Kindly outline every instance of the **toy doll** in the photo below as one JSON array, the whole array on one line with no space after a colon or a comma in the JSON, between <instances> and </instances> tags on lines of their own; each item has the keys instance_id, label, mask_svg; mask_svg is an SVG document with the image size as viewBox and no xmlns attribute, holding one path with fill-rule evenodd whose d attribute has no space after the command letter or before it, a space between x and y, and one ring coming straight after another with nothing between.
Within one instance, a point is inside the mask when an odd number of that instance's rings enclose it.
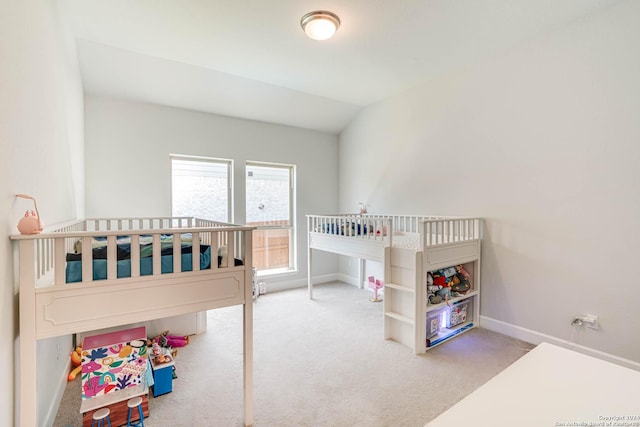
<instances>
[{"instance_id":1,"label":"toy doll","mask_svg":"<svg viewBox=\"0 0 640 427\"><path fill-rule=\"evenodd\" d=\"M189 342L189 336L183 336L173 335L169 334L169 331L164 331L162 334L150 340L148 340L147 345L152 347L156 344L161 347L168 347L173 348L186 346Z\"/></svg>"},{"instance_id":2,"label":"toy doll","mask_svg":"<svg viewBox=\"0 0 640 427\"><path fill-rule=\"evenodd\" d=\"M185 336L171 335L168 331L164 331L160 337L159 336L162 347L171 347L173 348L178 347L182 347L186 346L189 342L189 337Z\"/></svg>"}]
</instances>

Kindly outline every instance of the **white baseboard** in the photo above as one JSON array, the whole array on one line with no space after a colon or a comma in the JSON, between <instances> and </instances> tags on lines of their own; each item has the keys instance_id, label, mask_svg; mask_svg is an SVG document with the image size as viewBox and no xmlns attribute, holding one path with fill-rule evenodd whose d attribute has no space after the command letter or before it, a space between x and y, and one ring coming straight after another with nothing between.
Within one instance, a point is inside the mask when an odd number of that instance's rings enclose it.
<instances>
[{"instance_id":1,"label":"white baseboard","mask_svg":"<svg viewBox=\"0 0 640 427\"><path fill-rule=\"evenodd\" d=\"M307 287L308 285L306 277L292 280L285 280L271 279L267 276L265 277L259 278L259 281L265 281L267 288L267 292L274 292L298 288L303 287ZM313 277L313 283L316 284L342 280L337 272L332 274L322 275Z\"/></svg>"},{"instance_id":2,"label":"white baseboard","mask_svg":"<svg viewBox=\"0 0 640 427\"><path fill-rule=\"evenodd\" d=\"M480 326L483 328L537 345L543 342L547 342L591 356L636 370L640 371L640 363L581 345L566 340L511 324L484 316L480 316Z\"/></svg>"},{"instance_id":3,"label":"white baseboard","mask_svg":"<svg viewBox=\"0 0 640 427\"><path fill-rule=\"evenodd\" d=\"M68 380L68 376L71 370L71 358L67 357L67 362L65 368L61 373L61 377L56 388L54 392L47 411L46 422L46 426L53 426L58 411L67 385ZM75 380L80 381L79 377Z\"/></svg>"},{"instance_id":4,"label":"white baseboard","mask_svg":"<svg viewBox=\"0 0 640 427\"><path fill-rule=\"evenodd\" d=\"M275 292L303 287L307 287L308 283L306 278L300 278L292 280L282 280L274 279L270 280L268 276L258 280L265 281L267 288L267 292ZM314 285L324 283L338 281L343 282L358 287L358 278L341 273L332 273L313 277L313 281ZM363 287L366 288L366 283L363 283Z\"/></svg>"},{"instance_id":5,"label":"white baseboard","mask_svg":"<svg viewBox=\"0 0 640 427\"><path fill-rule=\"evenodd\" d=\"M337 276L336 280L352 285L358 287L358 278L341 273L338 273Z\"/></svg>"},{"instance_id":6,"label":"white baseboard","mask_svg":"<svg viewBox=\"0 0 640 427\"><path fill-rule=\"evenodd\" d=\"M368 286L368 282L366 279L359 287L358 279L357 277L346 275L338 272L338 278L333 280L337 280L368 291L373 294L373 289ZM384 287L378 290L378 296L384 296Z\"/></svg>"}]
</instances>

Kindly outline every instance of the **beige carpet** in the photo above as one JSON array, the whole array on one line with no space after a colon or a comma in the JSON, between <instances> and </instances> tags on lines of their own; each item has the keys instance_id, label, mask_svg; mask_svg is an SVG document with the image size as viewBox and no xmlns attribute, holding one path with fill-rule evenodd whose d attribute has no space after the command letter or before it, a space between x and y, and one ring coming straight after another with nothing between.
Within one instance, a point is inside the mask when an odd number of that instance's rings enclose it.
<instances>
[{"instance_id":1,"label":"beige carpet","mask_svg":"<svg viewBox=\"0 0 640 427\"><path fill-rule=\"evenodd\" d=\"M314 302L308 299L306 288L263 295L254 303L255 426L368 426L422 426L458 401L523 355L534 346L482 329L473 329L419 356L401 344L383 339L382 304L369 302L370 293L342 283L316 286ZM173 392L150 400L150 415L145 421L146 427L171 426L243 426L242 387L242 307L231 307L208 312L208 333L192 337L189 346L180 349L176 358L178 379L173 381ZM54 427L80 426L80 382L76 380L68 385Z\"/></svg>"}]
</instances>

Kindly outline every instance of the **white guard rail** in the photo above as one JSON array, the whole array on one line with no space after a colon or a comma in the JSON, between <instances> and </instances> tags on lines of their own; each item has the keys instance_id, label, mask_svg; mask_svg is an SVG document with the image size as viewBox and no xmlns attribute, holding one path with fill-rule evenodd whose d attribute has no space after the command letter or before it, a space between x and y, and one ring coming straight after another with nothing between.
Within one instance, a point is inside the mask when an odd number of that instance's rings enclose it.
<instances>
[{"instance_id":1,"label":"white guard rail","mask_svg":"<svg viewBox=\"0 0 640 427\"><path fill-rule=\"evenodd\" d=\"M354 238L364 240L384 243L384 246L390 246L391 244L393 226L391 217L375 216L369 216L357 214L341 214L337 215L307 215L307 231Z\"/></svg>"},{"instance_id":2,"label":"white guard rail","mask_svg":"<svg viewBox=\"0 0 640 427\"><path fill-rule=\"evenodd\" d=\"M386 246L392 246L392 236L394 232L413 233L422 234L421 244L422 248L438 245L481 239L481 226L482 222L481 218L408 215L345 214L337 215L307 215L308 232L324 233L365 240L382 242Z\"/></svg>"},{"instance_id":3,"label":"white guard rail","mask_svg":"<svg viewBox=\"0 0 640 427\"><path fill-rule=\"evenodd\" d=\"M107 257L107 279L117 279L117 238L124 235L130 238L131 277L140 277L140 236L152 235L153 275L161 274L161 235L173 235L173 253L180 254L183 235L191 233L193 271L199 271L200 245L209 245L211 258L210 268L214 270L234 266L235 258L244 259L244 233L253 231L253 227L240 226L202 219L183 217L150 217L146 218L95 218L79 220L55 226L38 235L11 235L12 240L32 240L34 246L31 252L35 271L36 287L45 287L53 285L62 285L66 283L65 272L66 254L82 252L82 283L93 282L93 238L98 237L106 237ZM225 246L227 253L227 264L218 266L218 248ZM173 256L173 272L181 272L181 256ZM21 260L21 263L30 264L31 260Z\"/></svg>"}]
</instances>

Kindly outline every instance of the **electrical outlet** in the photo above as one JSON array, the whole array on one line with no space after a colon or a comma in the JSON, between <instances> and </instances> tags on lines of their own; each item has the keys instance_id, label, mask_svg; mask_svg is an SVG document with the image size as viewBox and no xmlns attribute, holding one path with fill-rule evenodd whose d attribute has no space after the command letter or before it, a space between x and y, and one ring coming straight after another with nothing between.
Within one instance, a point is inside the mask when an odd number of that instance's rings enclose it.
<instances>
[{"instance_id":1,"label":"electrical outlet","mask_svg":"<svg viewBox=\"0 0 640 427\"><path fill-rule=\"evenodd\" d=\"M599 329L598 316L589 314L588 315L578 316L573 319L571 323L572 326L585 326L595 330Z\"/></svg>"},{"instance_id":2,"label":"electrical outlet","mask_svg":"<svg viewBox=\"0 0 640 427\"><path fill-rule=\"evenodd\" d=\"M586 327L597 330L599 327L598 320L598 316L589 314L588 315L582 316L581 319Z\"/></svg>"}]
</instances>

